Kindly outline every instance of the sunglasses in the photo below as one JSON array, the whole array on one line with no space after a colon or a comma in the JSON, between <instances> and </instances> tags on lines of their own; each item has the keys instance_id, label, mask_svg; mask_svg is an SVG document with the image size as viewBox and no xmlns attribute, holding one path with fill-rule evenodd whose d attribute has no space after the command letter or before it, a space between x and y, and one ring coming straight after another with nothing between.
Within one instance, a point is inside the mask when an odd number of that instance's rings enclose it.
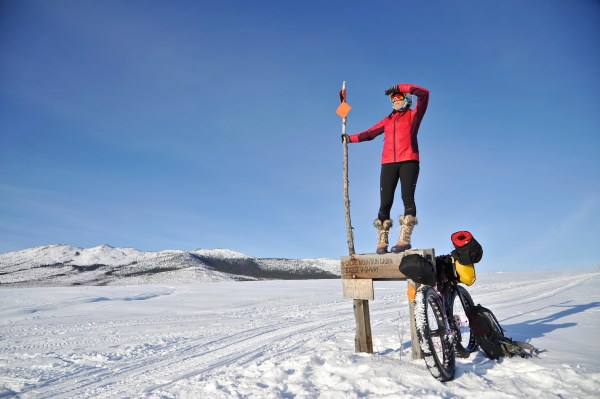
<instances>
[{"instance_id":1,"label":"sunglasses","mask_svg":"<svg viewBox=\"0 0 600 399\"><path fill-rule=\"evenodd\" d=\"M402 95L393 95L391 98L391 102L400 101L402 101L406 98Z\"/></svg>"}]
</instances>

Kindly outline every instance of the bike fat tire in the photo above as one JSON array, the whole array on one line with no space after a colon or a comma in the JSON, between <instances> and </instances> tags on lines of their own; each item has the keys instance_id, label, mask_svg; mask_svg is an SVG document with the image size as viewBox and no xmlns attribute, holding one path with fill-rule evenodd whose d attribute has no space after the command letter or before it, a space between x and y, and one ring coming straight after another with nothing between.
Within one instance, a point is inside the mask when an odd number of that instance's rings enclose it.
<instances>
[{"instance_id":1,"label":"bike fat tire","mask_svg":"<svg viewBox=\"0 0 600 399\"><path fill-rule=\"evenodd\" d=\"M478 347L467 317L467 310L473 307L474 303L468 291L464 287L456 285L456 290L452 291L450 302L452 305L452 313L455 321L460 320L459 325L456 325L458 334L456 344L456 349L458 357L469 357L469 354L475 351Z\"/></svg>"},{"instance_id":2,"label":"bike fat tire","mask_svg":"<svg viewBox=\"0 0 600 399\"><path fill-rule=\"evenodd\" d=\"M446 314L442 305L441 298L432 287L423 285L418 290L415 298L414 309L416 321L417 336L421 347L426 365L431 374L440 381L445 382L453 379L455 372L455 352L451 333L446 328Z\"/></svg>"}]
</instances>

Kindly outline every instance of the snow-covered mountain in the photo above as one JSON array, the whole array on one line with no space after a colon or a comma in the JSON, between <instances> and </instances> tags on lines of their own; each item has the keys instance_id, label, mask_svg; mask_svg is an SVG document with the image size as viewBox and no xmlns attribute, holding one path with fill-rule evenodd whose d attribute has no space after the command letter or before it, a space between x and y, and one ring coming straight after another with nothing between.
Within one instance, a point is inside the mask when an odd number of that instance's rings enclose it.
<instances>
[{"instance_id":1,"label":"snow-covered mountain","mask_svg":"<svg viewBox=\"0 0 600 399\"><path fill-rule=\"evenodd\" d=\"M61 244L36 247L14 252L0 253L0 284L14 286L61 286L84 285L132 285L154 283L203 282L275 279L302 279L339 278L340 273L339 259L289 259L257 258L226 249L199 249L192 251L168 250L157 252L145 252L132 248L115 248L105 244L91 248L82 248Z\"/></svg>"}]
</instances>

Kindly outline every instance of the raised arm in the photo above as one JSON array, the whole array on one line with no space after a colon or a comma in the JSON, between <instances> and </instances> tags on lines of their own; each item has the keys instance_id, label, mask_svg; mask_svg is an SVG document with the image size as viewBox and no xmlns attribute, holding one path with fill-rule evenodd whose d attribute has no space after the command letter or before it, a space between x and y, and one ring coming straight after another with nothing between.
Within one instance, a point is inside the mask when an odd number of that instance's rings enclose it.
<instances>
[{"instance_id":1,"label":"raised arm","mask_svg":"<svg viewBox=\"0 0 600 399\"><path fill-rule=\"evenodd\" d=\"M412 84L398 84L398 90L403 93L407 93L416 96L418 100L417 104L415 108L416 115L419 120L423 117L427 109L429 98L429 90L425 88Z\"/></svg>"}]
</instances>

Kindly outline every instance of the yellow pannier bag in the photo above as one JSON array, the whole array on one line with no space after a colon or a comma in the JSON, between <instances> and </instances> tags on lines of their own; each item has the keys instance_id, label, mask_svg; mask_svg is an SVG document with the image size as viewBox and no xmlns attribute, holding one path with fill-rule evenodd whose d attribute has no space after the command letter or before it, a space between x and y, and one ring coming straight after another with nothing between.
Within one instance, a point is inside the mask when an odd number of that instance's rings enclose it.
<instances>
[{"instance_id":1,"label":"yellow pannier bag","mask_svg":"<svg viewBox=\"0 0 600 399\"><path fill-rule=\"evenodd\" d=\"M470 286L474 283L476 279L476 275L475 270L473 264L464 265L459 262L455 260L455 266L456 272L459 277L460 282L468 286Z\"/></svg>"}]
</instances>

